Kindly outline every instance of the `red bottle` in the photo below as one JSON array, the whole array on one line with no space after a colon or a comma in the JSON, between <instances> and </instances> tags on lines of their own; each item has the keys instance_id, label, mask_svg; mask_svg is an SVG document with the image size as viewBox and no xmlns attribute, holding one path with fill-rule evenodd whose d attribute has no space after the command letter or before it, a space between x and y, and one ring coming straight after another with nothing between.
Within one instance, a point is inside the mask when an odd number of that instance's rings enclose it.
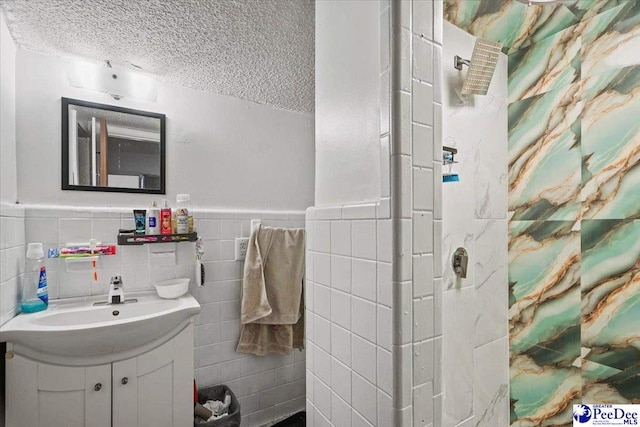
<instances>
[{"instance_id":1,"label":"red bottle","mask_svg":"<svg viewBox=\"0 0 640 427\"><path fill-rule=\"evenodd\" d=\"M172 213L170 208L168 204L168 200L164 199L162 203L163 203L162 207L160 211L160 233L164 235L172 234Z\"/></svg>"}]
</instances>

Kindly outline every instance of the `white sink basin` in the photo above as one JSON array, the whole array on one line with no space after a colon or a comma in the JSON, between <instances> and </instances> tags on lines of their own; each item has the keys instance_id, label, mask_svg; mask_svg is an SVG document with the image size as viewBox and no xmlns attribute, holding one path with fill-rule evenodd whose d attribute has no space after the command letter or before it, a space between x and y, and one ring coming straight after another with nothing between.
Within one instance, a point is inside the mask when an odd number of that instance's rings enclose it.
<instances>
[{"instance_id":1,"label":"white sink basin","mask_svg":"<svg viewBox=\"0 0 640 427\"><path fill-rule=\"evenodd\" d=\"M113 305L94 305L94 303L105 300L106 296L94 297L85 297L51 301L47 310L36 313L18 315L0 328L0 341L11 342L20 353L46 361L68 364L111 361L140 352L170 339L183 329L200 310L198 302L188 293L178 299L160 299L155 292L127 293L127 299L137 298L137 302Z\"/></svg>"}]
</instances>

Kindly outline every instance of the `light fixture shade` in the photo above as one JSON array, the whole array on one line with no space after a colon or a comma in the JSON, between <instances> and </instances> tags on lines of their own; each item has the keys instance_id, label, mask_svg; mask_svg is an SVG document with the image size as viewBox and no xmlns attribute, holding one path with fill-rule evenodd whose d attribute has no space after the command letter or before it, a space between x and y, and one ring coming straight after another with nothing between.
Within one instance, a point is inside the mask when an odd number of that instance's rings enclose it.
<instances>
[{"instance_id":1,"label":"light fixture shade","mask_svg":"<svg viewBox=\"0 0 640 427\"><path fill-rule=\"evenodd\" d=\"M157 98L157 86L155 80L148 76L122 69L116 68L109 68L105 65L99 64L93 64L85 62L70 62L68 69L68 76L71 86L86 89L94 90L110 94L116 99L127 97L141 99L148 101L155 102Z\"/></svg>"}]
</instances>

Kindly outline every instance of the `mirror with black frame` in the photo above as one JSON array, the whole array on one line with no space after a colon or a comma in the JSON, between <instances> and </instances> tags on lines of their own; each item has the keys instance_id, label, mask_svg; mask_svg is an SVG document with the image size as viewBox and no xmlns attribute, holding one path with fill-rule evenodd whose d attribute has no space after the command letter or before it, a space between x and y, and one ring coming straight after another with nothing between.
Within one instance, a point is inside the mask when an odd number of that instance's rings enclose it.
<instances>
[{"instance_id":1,"label":"mirror with black frame","mask_svg":"<svg viewBox=\"0 0 640 427\"><path fill-rule=\"evenodd\" d=\"M74 190L165 194L165 114L148 112L66 98L62 98L62 190Z\"/></svg>"}]
</instances>

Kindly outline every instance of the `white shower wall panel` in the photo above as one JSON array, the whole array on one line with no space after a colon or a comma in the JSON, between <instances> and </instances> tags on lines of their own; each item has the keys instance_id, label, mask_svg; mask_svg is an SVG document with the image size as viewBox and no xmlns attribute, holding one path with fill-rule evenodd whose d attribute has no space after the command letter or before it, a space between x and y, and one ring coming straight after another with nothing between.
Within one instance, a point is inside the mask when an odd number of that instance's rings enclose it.
<instances>
[{"instance_id":1,"label":"white shower wall panel","mask_svg":"<svg viewBox=\"0 0 640 427\"><path fill-rule=\"evenodd\" d=\"M442 105L443 145L457 148L456 164L442 166L444 173L455 173L459 175L459 182L442 183L442 257L440 267L443 273L442 336L443 427L467 425L490 426L506 426L509 412L508 388L507 309L508 305L507 248L507 57L501 54L487 95L461 96L460 92L468 67L460 71L453 67L454 55L470 59L476 38L445 21L442 51L443 77ZM463 279L456 276L451 265L452 253L459 247L465 247L469 254L467 277Z\"/></svg>"}]
</instances>

